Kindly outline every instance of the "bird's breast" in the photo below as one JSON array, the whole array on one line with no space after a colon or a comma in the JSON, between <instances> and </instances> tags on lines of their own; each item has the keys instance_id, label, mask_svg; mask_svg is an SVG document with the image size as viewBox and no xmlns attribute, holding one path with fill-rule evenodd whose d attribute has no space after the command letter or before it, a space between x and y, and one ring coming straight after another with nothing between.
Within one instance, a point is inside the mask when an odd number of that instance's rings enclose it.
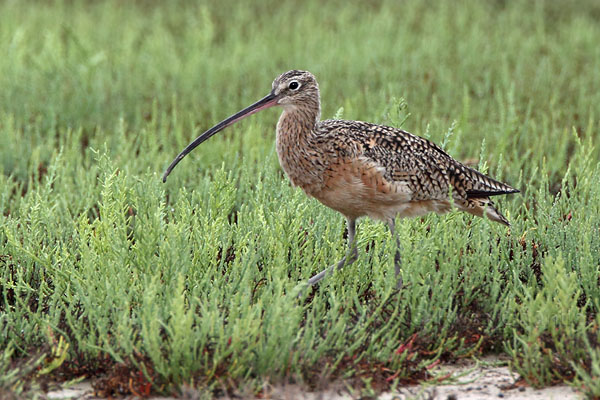
<instances>
[{"instance_id":1,"label":"bird's breast","mask_svg":"<svg viewBox=\"0 0 600 400\"><path fill-rule=\"evenodd\" d=\"M323 184L323 172L326 166L326 161L322 155L317 151L301 144L297 142L293 143L288 141L286 137L278 135L276 147L280 165L293 185L302 188L307 194L312 196L322 188Z\"/></svg>"}]
</instances>

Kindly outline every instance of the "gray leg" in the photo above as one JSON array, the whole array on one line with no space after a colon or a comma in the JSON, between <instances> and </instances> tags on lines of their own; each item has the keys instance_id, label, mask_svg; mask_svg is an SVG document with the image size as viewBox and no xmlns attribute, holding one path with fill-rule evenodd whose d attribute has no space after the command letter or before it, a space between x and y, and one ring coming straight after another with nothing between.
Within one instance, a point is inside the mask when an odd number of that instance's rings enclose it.
<instances>
[{"instance_id":1,"label":"gray leg","mask_svg":"<svg viewBox=\"0 0 600 400\"><path fill-rule=\"evenodd\" d=\"M358 256L357 249L355 245L356 221L357 220L353 219L347 218L348 232L348 249L346 254L339 262L328 267L326 269L315 275L308 280L308 284L312 286L319 282L326 276L332 273L335 269L339 270L346 265L352 264L356 260Z\"/></svg>"},{"instance_id":2,"label":"gray leg","mask_svg":"<svg viewBox=\"0 0 600 400\"><path fill-rule=\"evenodd\" d=\"M399 239L395 236L395 220L391 218L388 222L388 226L391 232L392 237L396 238L396 242L397 248L394 257L395 276L397 281L396 282L396 287L399 291L402 287L403 283L402 278L400 274L401 270L400 268L401 262L400 247L400 243Z\"/></svg>"}]
</instances>

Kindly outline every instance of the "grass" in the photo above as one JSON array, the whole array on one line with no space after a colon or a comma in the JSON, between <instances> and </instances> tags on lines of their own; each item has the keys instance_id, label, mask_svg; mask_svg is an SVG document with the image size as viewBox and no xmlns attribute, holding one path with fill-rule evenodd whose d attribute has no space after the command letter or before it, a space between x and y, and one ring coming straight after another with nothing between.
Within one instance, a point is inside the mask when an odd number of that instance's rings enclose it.
<instances>
[{"instance_id":1,"label":"grass","mask_svg":"<svg viewBox=\"0 0 600 400\"><path fill-rule=\"evenodd\" d=\"M365 396L431 376L428 365L492 352L509 354L512 368L534 387L569 382L590 397L600 397L599 372L600 160L599 140L600 66L600 8L594 1L384 2L253 2L168 2L6 1L0 5L0 158L0 395L34 397L51 382L90 376L99 394L177 393L186 384L205 397L236 389L259 394L265 382L295 381L313 389L339 379ZM344 255L344 219L290 186L280 169L274 149L275 111L263 112L213 138L184 160L164 185L159 177L172 158L199 132L266 94L275 75L292 68L309 69L320 80L324 118L339 116L398 126L441 143L455 158L476 163L480 169L521 189L523 193L499 200L501 210L511 219L512 229L457 213L398 221L405 289L394 292L392 253L395 245L384 225L365 220L358 227L359 260L355 265L329 278L300 302L293 295L297 284Z\"/></svg>"}]
</instances>

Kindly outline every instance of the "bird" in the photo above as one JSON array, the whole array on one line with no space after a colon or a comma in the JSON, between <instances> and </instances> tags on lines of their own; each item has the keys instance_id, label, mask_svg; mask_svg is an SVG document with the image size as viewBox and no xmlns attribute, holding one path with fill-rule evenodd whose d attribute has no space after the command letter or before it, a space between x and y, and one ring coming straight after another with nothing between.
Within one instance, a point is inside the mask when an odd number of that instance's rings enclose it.
<instances>
[{"instance_id":1,"label":"bird","mask_svg":"<svg viewBox=\"0 0 600 400\"><path fill-rule=\"evenodd\" d=\"M394 238L396 217L402 218L421 216L431 212L443 215L454 208L510 227L509 222L498 210L489 197L520 192L514 188L465 165L451 157L440 147L429 140L398 128L359 121L333 119L321 120L321 106L319 86L314 75L308 71L292 70L277 76L272 83L271 90L265 97L220 122L200 135L181 151L164 172L163 183L182 159L200 144L227 127L257 112L275 106L283 107L276 129L276 149L280 165L293 185L299 187L309 196L343 215L347 222L347 249L343 258L308 279L307 284L312 287L326 276L356 261L358 257L356 242L356 223L359 218L365 217L386 222ZM402 288L400 243L396 237L397 246L394 256L394 267L397 290Z\"/></svg>"}]
</instances>

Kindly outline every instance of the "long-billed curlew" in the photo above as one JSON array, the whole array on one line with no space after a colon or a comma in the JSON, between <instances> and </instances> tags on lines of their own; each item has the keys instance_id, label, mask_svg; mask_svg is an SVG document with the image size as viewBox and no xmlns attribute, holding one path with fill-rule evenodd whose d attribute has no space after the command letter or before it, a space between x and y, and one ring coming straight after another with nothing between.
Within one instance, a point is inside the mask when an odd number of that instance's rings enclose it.
<instances>
[{"instance_id":1,"label":"long-billed curlew","mask_svg":"<svg viewBox=\"0 0 600 400\"><path fill-rule=\"evenodd\" d=\"M420 216L429 212L444 213L450 211L453 203L458 209L480 217L484 215L490 219L508 226L509 222L494 206L489 197L519 191L456 161L436 145L428 140L396 128L357 121L337 120L320 120L320 97L318 84L314 76L308 71L291 70L273 80L271 92L262 99L224 120L200 135L175 158L163 175L164 183L174 167L197 146L226 127L256 112L277 105L283 106L283 111L277 124L276 147L280 164L294 186L300 186L306 194L315 198L325 205L340 212L346 217L348 226L348 247L346 255L339 261L310 278L308 283L313 286L331 272L355 261L357 257L355 238L357 217L367 216L387 222L393 237L396 217ZM403 285L400 275L400 254L398 245L394 260L398 289Z\"/></svg>"}]
</instances>

